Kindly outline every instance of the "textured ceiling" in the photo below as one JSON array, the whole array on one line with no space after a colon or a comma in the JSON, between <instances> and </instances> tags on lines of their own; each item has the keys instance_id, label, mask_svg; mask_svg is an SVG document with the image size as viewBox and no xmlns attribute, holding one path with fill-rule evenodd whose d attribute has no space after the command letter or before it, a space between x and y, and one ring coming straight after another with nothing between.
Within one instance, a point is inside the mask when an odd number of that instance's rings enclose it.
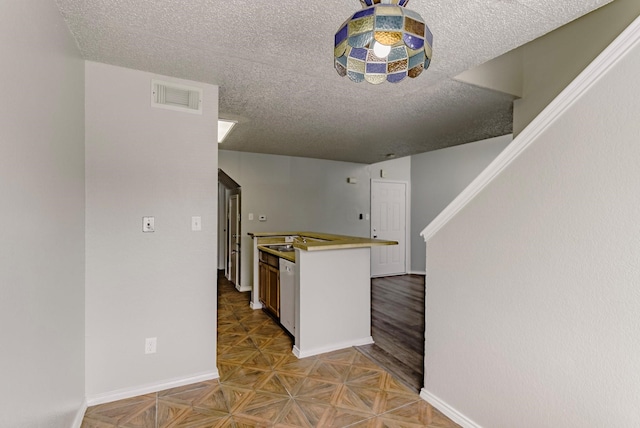
<instances>
[{"instance_id":1,"label":"textured ceiling","mask_svg":"<svg viewBox=\"0 0 640 428\"><path fill-rule=\"evenodd\" d=\"M416 79L407 79L397 84L372 85L365 82L357 84L338 76L333 67L333 35L342 22L361 7L358 0L291 1L209 0L56 0L85 59L181 78L220 85L219 116L240 122L222 145L223 149L368 163L384 160L390 152L400 157L510 133L512 128L512 96L459 82L452 77L528 42L605 4L611 0L412 0L408 7L421 14L434 34L434 52L431 67Z\"/></svg>"}]
</instances>

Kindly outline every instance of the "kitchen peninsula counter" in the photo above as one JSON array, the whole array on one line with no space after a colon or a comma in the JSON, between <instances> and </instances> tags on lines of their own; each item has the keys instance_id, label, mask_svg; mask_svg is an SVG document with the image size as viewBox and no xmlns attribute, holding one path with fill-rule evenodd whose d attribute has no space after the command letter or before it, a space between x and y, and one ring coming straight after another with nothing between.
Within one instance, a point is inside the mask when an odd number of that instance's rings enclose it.
<instances>
[{"instance_id":1,"label":"kitchen peninsula counter","mask_svg":"<svg viewBox=\"0 0 640 428\"><path fill-rule=\"evenodd\" d=\"M295 321L294 332L295 342L292 353L301 358L339 349L373 343L371 335L370 278L370 247L384 245L397 245L396 241L390 241L324 233L291 231L287 232L257 232L248 234L253 238L254 274L251 307L258 310L263 307L260 301L259 263L261 251L295 263L294 308Z\"/></svg>"},{"instance_id":2,"label":"kitchen peninsula counter","mask_svg":"<svg viewBox=\"0 0 640 428\"><path fill-rule=\"evenodd\" d=\"M391 241L350 236L311 232L255 232L248 235L254 238L268 238L263 242L276 243L281 242L286 243L285 238L292 237L292 243L295 248L307 251L318 251L339 249L358 248L386 245L397 245L397 241Z\"/></svg>"}]
</instances>

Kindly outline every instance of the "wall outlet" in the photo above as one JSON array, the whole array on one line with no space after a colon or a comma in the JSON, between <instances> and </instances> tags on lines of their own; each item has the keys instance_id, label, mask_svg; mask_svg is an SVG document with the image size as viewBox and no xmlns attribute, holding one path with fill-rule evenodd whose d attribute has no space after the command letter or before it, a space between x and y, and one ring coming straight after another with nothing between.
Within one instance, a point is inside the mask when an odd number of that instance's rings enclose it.
<instances>
[{"instance_id":1,"label":"wall outlet","mask_svg":"<svg viewBox=\"0 0 640 428\"><path fill-rule=\"evenodd\" d=\"M150 216L146 217L143 217L143 222L142 231L145 232L154 232L155 229L154 224L154 217Z\"/></svg>"},{"instance_id":2,"label":"wall outlet","mask_svg":"<svg viewBox=\"0 0 640 428\"><path fill-rule=\"evenodd\" d=\"M157 347L157 339L158 338L155 337L151 338L146 338L145 341L145 354L151 354L156 353Z\"/></svg>"}]
</instances>

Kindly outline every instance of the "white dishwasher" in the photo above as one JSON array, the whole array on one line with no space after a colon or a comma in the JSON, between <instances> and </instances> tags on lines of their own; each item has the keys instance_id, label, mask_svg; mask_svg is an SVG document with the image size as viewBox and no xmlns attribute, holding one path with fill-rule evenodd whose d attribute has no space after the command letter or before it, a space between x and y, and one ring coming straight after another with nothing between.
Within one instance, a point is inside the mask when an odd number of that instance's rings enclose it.
<instances>
[{"instance_id":1,"label":"white dishwasher","mask_svg":"<svg viewBox=\"0 0 640 428\"><path fill-rule=\"evenodd\" d=\"M280 258L279 272L280 274L280 323L295 337L295 263L282 258Z\"/></svg>"}]
</instances>

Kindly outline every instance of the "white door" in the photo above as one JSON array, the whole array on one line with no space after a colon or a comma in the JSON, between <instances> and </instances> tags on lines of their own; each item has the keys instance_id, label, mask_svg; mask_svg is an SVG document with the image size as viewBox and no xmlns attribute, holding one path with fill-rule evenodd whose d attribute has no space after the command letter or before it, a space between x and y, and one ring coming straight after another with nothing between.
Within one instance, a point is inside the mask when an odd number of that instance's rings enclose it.
<instances>
[{"instance_id":1,"label":"white door","mask_svg":"<svg viewBox=\"0 0 640 428\"><path fill-rule=\"evenodd\" d=\"M407 184L403 182L396 182L372 180L371 185L371 237L386 240L397 241L399 245L385 246L371 247L371 276L382 276L406 273L406 200Z\"/></svg>"},{"instance_id":2,"label":"white door","mask_svg":"<svg viewBox=\"0 0 640 428\"><path fill-rule=\"evenodd\" d=\"M229 221L229 279L238 289L240 286L240 267L239 269L241 251L240 242L241 233L240 228L239 195L236 194L231 196L229 200L229 211L228 215Z\"/></svg>"}]
</instances>

